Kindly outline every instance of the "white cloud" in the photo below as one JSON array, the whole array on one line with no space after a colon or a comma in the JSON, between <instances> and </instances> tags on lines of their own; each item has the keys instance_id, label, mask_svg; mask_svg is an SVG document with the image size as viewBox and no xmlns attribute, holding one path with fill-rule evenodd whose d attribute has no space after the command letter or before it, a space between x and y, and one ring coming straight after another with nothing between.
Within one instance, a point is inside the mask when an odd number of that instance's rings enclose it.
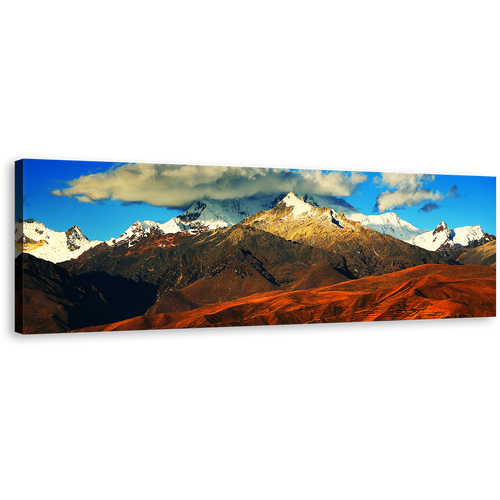
<instances>
[{"instance_id":1,"label":"white cloud","mask_svg":"<svg viewBox=\"0 0 500 500\"><path fill-rule=\"evenodd\" d=\"M70 187L53 191L52 195L74 197L83 202L101 201L108 199L119 200L123 202L144 202L157 206L165 206L173 208L185 208L195 201L203 198L222 199L250 196L263 196L277 192L294 191L300 193L309 192L322 195L345 196L351 195L358 185L366 180L366 175L361 173L333 171L325 173L319 170L304 170L294 171L287 169L240 167L146 164L128 164L107 171L85 175L67 182Z\"/></svg>"},{"instance_id":2,"label":"white cloud","mask_svg":"<svg viewBox=\"0 0 500 500\"><path fill-rule=\"evenodd\" d=\"M396 189L386 191L378 195L376 201L375 208L381 213L397 207L409 207L417 205L424 201L438 201L443 199L444 195L437 191L430 190L422 187L425 183L433 181L435 177L434 175L424 174L390 173L382 173L381 176L374 179L374 183L383 186Z\"/></svg>"},{"instance_id":3,"label":"white cloud","mask_svg":"<svg viewBox=\"0 0 500 500\"><path fill-rule=\"evenodd\" d=\"M381 213L396 207L409 207L417 205L423 201L429 200L438 201L443 199L444 197L441 193L426 189L422 189L410 187L404 187L394 190L396 191L387 191L378 195L376 203L377 210Z\"/></svg>"}]
</instances>

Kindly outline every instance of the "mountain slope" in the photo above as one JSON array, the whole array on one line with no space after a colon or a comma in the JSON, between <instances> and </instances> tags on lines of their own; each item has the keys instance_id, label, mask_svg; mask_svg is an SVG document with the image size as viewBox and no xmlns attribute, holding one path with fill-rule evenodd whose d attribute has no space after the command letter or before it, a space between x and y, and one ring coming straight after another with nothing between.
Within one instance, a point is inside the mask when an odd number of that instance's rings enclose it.
<instances>
[{"instance_id":1,"label":"mountain slope","mask_svg":"<svg viewBox=\"0 0 500 500\"><path fill-rule=\"evenodd\" d=\"M435 253L432 253L366 227L329 208L315 208L298 199L293 193L289 193L275 208L265 212L261 212L244 220L241 225L250 225L290 240L327 250L344 260L346 268L356 277L384 274L427 263L450 263L447 259ZM304 205L310 207L305 210Z\"/></svg>"},{"instance_id":2,"label":"mountain slope","mask_svg":"<svg viewBox=\"0 0 500 500\"><path fill-rule=\"evenodd\" d=\"M424 265L382 276L364 278L326 287L316 288L298 292L273 292L258 294L221 304L215 304L190 311L142 316L120 322L85 329L85 331L136 330L177 328L195 328L254 325L325 323L361 321L403 320L469 317L490 317L496 315L496 271L487 267L470 266Z\"/></svg>"},{"instance_id":3,"label":"mountain slope","mask_svg":"<svg viewBox=\"0 0 500 500\"><path fill-rule=\"evenodd\" d=\"M98 290L84 279L73 275L61 267L45 260L39 259L28 253L23 253L17 257L15 262L16 272L16 306L15 317L16 331L25 334L69 331L86 325L99 323L110 317L106 315L106 302ZM90 310L96 321L88 321Z\"/></svg>"},{"instance_id":4,"label":"mountain slope","mask_svg":"<svg viewBox=\"0 0 500 500\"><path fill-rule=\"evenodd\" d=\"M491 241L480 246L462 249L460 255L457 255L456 259L460 264L469 265L478 265L496 268L496 241Z\"/></svg>"},{"instance_id":5,"label":"mountain slope","mask_svg":"<svg viewBox=\"0 0 500 500\"><path fill-rule=\"evenodd\" d=\"M116 244L109 244L105 242L90 249L74 260L61 263L62 266L77 274L84 274L100 272L113 276L122 276L128 280L143 281L155 284L159 282L162 272L162 263L168 250L196 236L196 231L188 231L165 234L159 231L153 230L145 237L138 237L133 245L126 239Z\"/></svg>"},{"instance_id":6,"label":"mountain slope","mask_svg":"<svg viewBox=\"0 0 500 500\"><path fill-rule=\"evenodd\" d=\"M179 246L171 251L164 263L162 282L159 289L157 303L149 310L148 314L188 309L212 303L222 302L247 295L275 290L302 289L345 281L352 278L352 274L345 268L343 260L324 250L292 242L270 233L253 228L237 225L230 228L208 233Z\"/></svg>"},{"instance_id":7,"label":"mountain slope","mask_svg":"<svg viewBox=\"0 0 500 500\"><path fill-rule=\"evenodd\" d=\"M68 271L61 266L35 257L27 252L17 256L15 263L16 277L15 301L16 307L15 319L17 332L28 334L37 333L54 333L71 331L76 328L121 320L144 314L155 301L157 287L150 284L130 281L118 276L111 276L105 273L93 273L89 275L76 275Z\"/></svg>"}]
</instances>

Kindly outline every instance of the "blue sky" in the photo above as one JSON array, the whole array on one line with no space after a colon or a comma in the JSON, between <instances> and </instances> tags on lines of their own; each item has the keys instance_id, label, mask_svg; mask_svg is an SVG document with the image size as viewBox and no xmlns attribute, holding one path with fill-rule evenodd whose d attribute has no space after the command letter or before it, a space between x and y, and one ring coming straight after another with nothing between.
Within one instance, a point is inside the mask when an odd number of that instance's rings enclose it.
<instances>
[{"instance_id":1,"label":"blue sky","mask_svg":"<svg viewBox=\"0 0 500 500\"><path fill-rule=\"evenodd\" d=\"M396 212L401 218L422 229L432 229L443 220L451 227L479 224L486 232L496 235L496 178L456 175L415 176L405 179L406 174L386 174L365 172L348 176L337 171L288 171L271 169L263 176L264 169L250 169L217 167L157 166L146 164L122 164L103 162L48 160L23 160L23 194L19 189L21 181L16 171L16 218L34 218L53 230L64 231L76 223L90 239L104 240L118 236L136 220L151 220L163 222L179 214L196 199L202 198L204 193L219 198L227 192L229 197L252 194L253 186L262 185L276 192L285 191L292 185L301 186L309 192L323 189L343 198L366 215L388 211ZM393 207L392 199L405 202ZM381 211L375 207L378 199Z\"/></svg>"}]
</instances>

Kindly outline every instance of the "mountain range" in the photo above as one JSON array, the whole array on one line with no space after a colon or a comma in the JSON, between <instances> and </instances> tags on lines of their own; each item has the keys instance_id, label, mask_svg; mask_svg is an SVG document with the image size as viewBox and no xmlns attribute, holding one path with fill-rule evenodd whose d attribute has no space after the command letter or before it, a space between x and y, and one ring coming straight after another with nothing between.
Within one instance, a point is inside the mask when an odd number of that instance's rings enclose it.
<instances>
[{"instance_id":1,"label":"mountain range","mask_svg":"<svg viewBox=\"0 0 500 500\"><path fill-rule=\"evenodd\" d=\"M275 195L257 199L245 198L222 200L203 200L193 203L186 211L164 223L147 220L143 221L136 221L120 235L105 242L108 246L120 245L133 246L143 239L153 235L183 233L195 235L205 231L232 226L259 212L275 208L288 194L280 193ZM300 198L306 204L315 208L327 207L349 219L382 234L390 235L397 239L431 251L443 250L449 256L450 250L469 246L475 242L484 243L495 240L494 236L484 233L479 225L459 227L451 230L444 221L431 231L419 229L392 212L376 215L364 215L342 198L305 193ZM40 258L56 263L76 258L89 249L102 243L101 241L90 241L76 225L62 233L46 228L43 223L30 219L16 222L16 257L21 251L28 252Z\"/></svg>"},{"instance_id":2,"label":"mountain range","mask_svg":"<svg viewBox=\"0 0 500 500\"><path fill-rule=\"evenodd\" d=\"M328 208L316 208L298 199L291 192L275 208L260 212L231 227L205 233L172 250L164 261L153 266L154 270L163 269L156 304L148 310L148 314L200 307L208 303L219 302L268 291L309 289L371 275L380 275L427 263L450 263L445 258L365 227Z\"/></svg>"},{"instance_id":3,"label":"mountain range","mask_svg":"<svg viewBox=\"0 0 500 500\"><path fill-rule=\"evenodd\" d=\"M16 297L18 323L25 333L96 328L107 329L102 325L162 324L165 329L180 324L172 317L189 312L186 325L206 325L206 321L193 320L201 310L226 303L231 310L218 309L216 324L255 324L233 312L252 310L261 297L284 304L293 296L293 304L302 293L309 312L290 316L288 323L303 318L305 322L381 319L403 319L468 315L477 310L465 305L463 298L468 293L477 294L478 279L489 280L480 295L488 316L493 308L491 290L494 271L470 264L494 267L496 258L495 237L485 234L478 225L450 230L443 222L432 232L421 231L393 214L364 216L342 199L287 193L261 200L198 201L182 214L168 222L137 221L118 237L104 242L91 241L75 226L62 233L52 231L39 222L28 220L16 225L17 272ZM332 312L323 300L313 307L307 301L325 288L353 298L353 303L342 302L352 313ZM449 295L446 307L438 305L439 293L425 294L445 282ZM380 291L368 296L355 284L367 279ZM262 322L287 322L281 315L267 316L257 307ZM417 280L402 296L398 291L402 279ZM400 304L413 304L406 293L420 297L414 305L415 315ZM376 315L361 313L362 308L379 311ZM457 287L449 282L453 275L462 283ZM239 300L235 310L228 305ZM438 307L438 316L429 315ZM416 274L403 274L412 268ZM388 298L399 296L397 303Z\"/></svg>"}]
</instances>

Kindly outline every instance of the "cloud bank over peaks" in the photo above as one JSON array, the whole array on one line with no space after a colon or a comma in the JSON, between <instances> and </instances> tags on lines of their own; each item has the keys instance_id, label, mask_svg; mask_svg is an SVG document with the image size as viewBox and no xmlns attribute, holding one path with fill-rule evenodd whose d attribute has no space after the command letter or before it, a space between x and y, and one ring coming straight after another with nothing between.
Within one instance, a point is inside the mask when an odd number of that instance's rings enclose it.
<instances>
[{"instance_id":1,"label":"cloud bank over peaks","mask_svg":"<svg viewBox=\"0 0 500 500\"><path fill-rule=\"evenodd\" d=\"M264 196L279 192L308 192L320 195L329 195L343 197L352 195L358 185L366 180L366 175L358 172L325 171L317 170L295 170L276 168L235 167L188 165L143 164L127 164L102 172L92 173L67 181L69 187L52 191L55 196L75 197L78 201L86 203L101 202L108 199L121 201L126 204L143 202L156 206L185 209L197 200L208 198L219 200L251 196Z\"/></svg>"}]
</instances>

